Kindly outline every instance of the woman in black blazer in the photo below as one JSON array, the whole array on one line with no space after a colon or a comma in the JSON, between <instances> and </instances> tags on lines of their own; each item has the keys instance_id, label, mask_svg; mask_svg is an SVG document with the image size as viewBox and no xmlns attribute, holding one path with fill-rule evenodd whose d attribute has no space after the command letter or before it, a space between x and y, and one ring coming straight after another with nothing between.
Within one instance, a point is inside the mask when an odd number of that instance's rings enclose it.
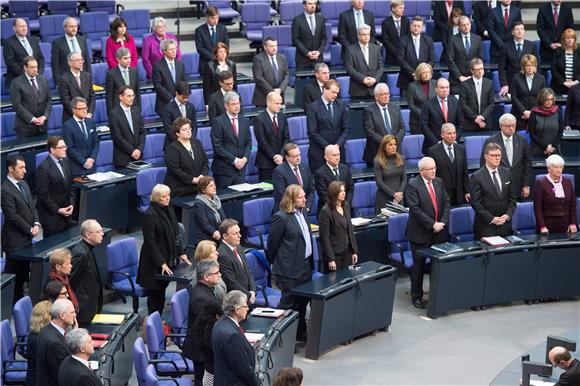
<instances>
[{"instance_id":1,"label":"woman in black blazer","mask_svg":"<svg viewBox=\"0 0 580 386\"><path fill-rule=\"evenodd\" d=\"M38 303L33 307L30 322L30 328L27 340L27 363L26 386L36 386L36 353L37 341L40 330L50 323L51 318L50 311L52 302L48 300L45 300Z\"/></svg>"},{"instance_id":2,"label":"woman in black blazer","mask_svg":"<svg viewBox=\"0 0 580 386\"><path fill-rule=\"evenodd\" d=\"M410 84L407 91L407 97L409 109L411 110L409 123L411 134L422 134L421 127L421 108L425 101L436 96L436 81L432 79L433 71L431 66L427 63L420 63L417 67L414 76L415 81Z\"/></svg>"},{"instance_id":3,"label":"woman in black blazer","mask_svg":"<svg viewBox=\"0 0 580 386\"><path fill-rule=\"evenodd\" d=\"M225 213L222 207L221 202L216 193L217 189L214 179L209 176L205 176L199 179L198 184L199 192L194 203L193 208L195 227L195 232L196 244L203 240L212 240L217 242L221 239L221 235L218 230L219 226L226 218Z\"/></svg>"},{"instance_id":4,"label":"woman in black blazer","mask_svg":"<svg viewBox=\"0 0 580 386\"><path fill-rule=\"evenodd\" d=\"M555 93L549 88L544 88L538 94L538 101L537 106L532 109L528 125L528 130L531 140L530 148L532 157L547 157L553 154L559 153L559 146L562 138L563 128L563 119L558 107L555 103Z\"/></svg>"},{"instance_id":5,"label":"woman in black blazer","mask_svg":"<svg viewBox=\"0 0 580 386\"><path fill-rule=\"evenodd\" d=\"M566 109L565 114L565 120L564 124L566 129L580 130L580 83L570 88L567 97Z\"/></svg>"},{"instance_id":6,"label":"woman in black blazer","mask_svg":"<svg viewBox=\"0 0 580 386\"><path fill-rule=\"evenodd\" d=\"M162 184L157 184L152 189L150 205L144 214L142 219L143 243L140 255L137 277L137 283L147 290L147 300L148 314L158 311L162 315L165 302L165 291L169 282L156 279L156 274L172 274L171 269L181 262L191 265L182 242L177 219L170 203L170 188Z\"/></svg>"},{"instance_id":7,"label":"woman in black blazer","mask_svg":"<svg viewBox=\"0 0 580 386\"><path fill-rule=\"evenodd\" d=\"M220 88L219 81L219 73L226 71L230 71L234 76L234 85L237 85L237 72L236 65L233 61L228 59L229 55L229 49L227 45L219 41L215 46L213 51L214 55L214 59L213 59L207 63L207 67L204 73L203 81L204 99L207 105L210 96Z\"/></svg>"},{"instance_id":8,"label":"woman in black blazer","mask_svg":"<svg viewBox=\"0 0 580 386\"><path fill-rule=\"evenodd\" d=\"M511 86L512 114L516 117L518 130L527 128L529 118L531 114L531 109L536 106L537 100L537 96L540 90L546 87L546 82L543 75L537 73L538 67L537 59L534 55L528 54L524 54L521 60L521 73L515 75ZM528 78L531 82L531 89L528 84Z\"/></svg>"},{"instance_id":9,"label":"woman in black blazer","mask_svg":"<svg viewBox=\"0 0 580 386\"><path fill-rule=\"evenodd\" d=\"M173 122L172 128L176 141L172 141L165 151L165 159L167 171L164 184L170 187L173 196L180 196L197 194L199 178L208 174L208 161L201 142L192 136L191 120L180 117Z\"/></svg>"},{"instance_id":10,"label":"woman in black blazer","mask_svg":"<svg viewBox=\"0 0 580 386\"><path fill-rule=\"evenodd\" d=\"M328 187L327 192L327 202L321 210L318 216L320 242L322 246L323 258L328 271L334 271L346 268L352 264L356 264L358 260L358 251L350 215L350 207L346 200L346 190L343 181L332 181Z\"/></svg>"},{"instance_id":11,"label":"woman in black blazer","mask_svg":"<svg viewBox=\"0 0 580 386\"><path fill-rule=\"evenodd\" d=\"M580 77L580 53L577 48L576 43L576 32L572 29L567 29L562 33L561 44L561 48L556 50L551 66L552 79L551 80L550 86L556 94L567 94L569 89L573 86L579 83ZM567 74L566 68L566 64L567 60L570 61Z\"/></svg>"}]
</instances>

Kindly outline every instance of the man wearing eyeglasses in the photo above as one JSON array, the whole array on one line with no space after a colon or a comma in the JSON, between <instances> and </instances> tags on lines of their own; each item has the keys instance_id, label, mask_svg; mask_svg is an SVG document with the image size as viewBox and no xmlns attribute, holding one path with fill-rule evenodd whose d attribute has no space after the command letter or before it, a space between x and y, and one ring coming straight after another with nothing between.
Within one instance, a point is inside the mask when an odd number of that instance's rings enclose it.
<instances>
[{"instance_id":1,"label":"man wearing eyeglasses","mask_svg":"<svg viewBox=\"0 0 580 386\"><path fill-rule=\"evenodd\" d=\"M567 386L580 385L580 361L577 359L572 357L569 351L565 348L560 346L556 346L549 351L548 356L549 360L553 367L565 370L560 376L558 383L554 386Z\"/></svg>"},{"instance_id":2,"label":"man wearing eyeglasses","mask_svg":"<svg viewBox=\"0 0 580 386\"><path fill-rule=\"evenodd\" d=\"M99 150L99 140L95 123L89 116L89 110L87 101L82 97L74 97L71 102L73 116L64 123L62 130L64 140L67 146L67 152L70 167L73 177L83 176L96 172L96 161Z\"/></svg>"},{"instance_id":3,"label":"man wearing eyeglasses","mask_svg":"<svg viewBox=\"0 0 580 386\"><path fill-rule=\"evenodd\" d=\"M92 118L95 111L95 96L92 84L92 74L83 70L83 64L84 60L81 54L77 52L72 52L68 57L69 71L64 72L59 79L58 86L60 99L63 107L62 122L63 124L69 120L74 114L72 102L75 97L82 97L88 102L88 110L87 117Z\"/></svg>"}]
</instances>

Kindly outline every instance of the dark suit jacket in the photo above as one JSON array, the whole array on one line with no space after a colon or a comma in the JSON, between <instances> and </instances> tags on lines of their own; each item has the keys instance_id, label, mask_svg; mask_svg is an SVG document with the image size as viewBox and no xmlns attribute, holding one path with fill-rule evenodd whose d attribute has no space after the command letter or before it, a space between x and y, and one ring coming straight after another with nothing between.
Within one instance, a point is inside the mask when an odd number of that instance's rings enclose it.
<instances>
[{"instance_id":1,"label":"dark suit jacket","mask_svg":"<svg viewBox=\"0 0 580 386\"><path fill-rule=\"evenodd\" d=\"M327 189L331 182L336 180L336 177L330 167L326 163L315 172L314 177L315 188L319 196L317 212L320 215L320 211L327 201ZM350 206L352 202L354 191L354 185L349 166L340 162L338 166L339 170L339 180L344 182L346 191L346 200Z\"/></svg>"},{"instance_id":2,"label":"dark suit jacket","mask_svg":"<svg viewBox=\"0 0 580 386\"><path fill-rule=\"evenodd\" d=\"M67 356L71 354L65 343L65 337L50 323L40 330L37 343L36 362L37 369L36 386L59 386L58 377L59 368Z\"/></svg>"},{"instance_id":3,"label":"dark suit jacket","mask_svg":"<svg viewBox=\"0 0 580 386\"><path fill-rule=\"evenodd\" d=\"M76 319L82 324L89 324L93 318L95 314L101 312L103 301L103 284L101 279L93 246L82 240L71 249L72 261L73 266L70 276L70 283L79 302L79 312Z\"/></svg>"},{"instance_id":4,"label":"dark suit jacket","mask_svg":"<svg viewBox=\"0 0 580 386\"><path fill-rule=\"evenodd\" d=\"M220 221L217 221L213 211L204 203L201 201L196 199L194 202L193 209L195 225L195 232L196 244L202 240L214 240L212 237L213 233L217 230L222 221L226 219L226 216L223 208L220 208Z\"/></svg>"},{"instance_id":5,"label":"dark suit jacket","mask_svg":"<svg viewBox=\"0 0 580 386\"><path fill-rule=\"evenodd\" d=\"M318 83L317 79L313 79L309 82L308 82L304 88L302 102L305 109L314 101L321 98L322 94L321 88Z\"/></svg>"},{"instance_id":6,"label":"dark suit jacket","mask_svg":"<svg viewBox=\"0 0 580 386\"><path fill-rule=\"evenodd\" d=\"M284 54L276 53L276 61L278 69L278 79L276 79L270 56L263 52L255 56L254 55L252 69L254 81L256 85L252 99L252 103L257 106L262 107L266 106L266 100L267 94L277 88L282 89L282 97L284 97L284 91L288 85L289 77L287 60Z\"/></svg>"},{"instance_id":7,"label":"dark suit jacket","mask_svg":"<svg viewBox=\"0 0 580 386\"><path fill-rule=\"evenodd\" d=\"M260 169L273 169L277 166L273 159L276 154L283 155L283 148L290 140L288 130L288 122L285 114L281 112L276 115L276 120L278 127L278 135L276 135L270 115L267 111L264 111L253 119L254 134L258 144L258 151L256 157L256 166Z\"/></svg>"},{"instance_id":8,"label":"dark suit jacket","mask_svg":"<svg viewBox=\"0 0 580 386\"><path fill-rule=\"evenodd\" d=\"M354 12L352 6L349 9L340 13L338 23L338 41L342 47L342 56L344 57L345 52L348 47L358 42L358 36ZM375 20L374 13L368 10L363 8L362 12L363 14L363 20L365 24L371 27L371 38L370 43L376 44Z\"/></svg>"},{"instance_id":9,"label":"dark suit jacket","mask_svg":"<svg viewBox=\"0 0 580 386\"><path fill-rule=\"evenodd\" d=\"M95 94L92 85L92 74L81 70L80 76L81 82L81 87L79 88L78 84L72 72L68 71L60 75L59 92L60 99L63 107L62 121L63 125L73 116L73 112L71 103L74 97L81 97L87 100L88 111L94 115L95 111Z\"/></svg>"},{"instance_id":10,"label":"dark suit jacket","mask_svg":"<svg viewBox=\"0 0 580 386\"><path fill-rule=\"evenodd\" d=\"M481 104L478 103L474 77L465 81L459 91L460 96L459 100L464 116L464 131L492 130L493 126L493 118L495 94L492 81L484 77L481 78L481 94L480 98ZM486 125L484 129L478 128L480 127L473 122L478 115L484 116Z\"/></svg>"},{"instance_id":11,"label":"dark suit jacket","mask_svg":"<svg viewBox=\"0 0 580 386\"><path fill-rule=\"evenodd\" d=\"M537 51L534 43L528 40L524 40L522 48L522 55L517 55L516 46L513 39L504 44L498 60L498 68L501 86L510 85L515 75L521 72L521 57L525 54L531 54L537 57Z\"/></svg>"},{"instance_id":12,"label":"dark suit jacket","mask_svg":"<svg viewBox=\"0 0 580 386\"><path fill-rule=\"evenodd\" d=\"M443 180L445 189L449 198L451 205L463 204L466 203L464 194L469 193L469 185L468 168L465 148L462 144L453 143L454 161L451 162L446 148L441 142L429 148L427 155L431 157L435 160L437 168L436 175Z\"/></svg>"},{"instance_id":13,"label":"dark suit jacket","mask_svg":"<svg viewBox=\"0 0 580 386\"><path fill-rule=\"evenodd\" d=\"M199 54L199 69L201 74L203 75L207 66L207 63L214 58L213 50L215 45L212 41L209 28L206 22L195 29L195 41L196 49ZM215 26L216 30L216 43L221 42L229 46L229 40L226 28L223 24L219 23Z\"/></svg>"},{"instance_id":14,"label":"dark suit jacket","mask_svg":"<svg viewBox=\"0 0 580 386\"><path fill-rule=\"evenodd\" d=\"M399 63L397 56L398 55L401 43L401 39L406 36L410 35L410 23L408 17L402 16L400 24L400 37L393 18L389 17L385 18L381 25L382 33L381 39L384 47L386 48L386 52L385 63L391 65L398 65Z\"/></svg>"},{"instance_id":15,"label":"dark suit jacket","mask_svg":"<svg viewBox=\"0 0 580 386\"><path fill-rule=\"evenodd\" d=\"M487 168L484 166L473 174L471 180L471 206L473 207L475 214L474 226L475 240L479 240L483 237L490 236L506 236L511 234L511 219L516 207L516 199L514 193L514 188L510 183L510 170L500 165L499 171L502 187L501 194L498 195L494 184ZM505 214L509 216L510 220L500 226L490 224L494 217L498 217Z\"/></svg>"},{"instance_id":16,"label":"dark suit jacket","mask_svg":"<svg viewBox=\"0 0 580 386\"><path fill-rule=\"evenodd\" d=\"M565 372L561 374L558 383L554 386L572 386L576 385L580 383L580 362L578 359L574 358L571 363L569 368Z\"/></svg>"},{"instance_id":17,"label":"dark suit jacket","mask_svg":"<svg viewBox=\"0 0 580 386\"><path fill-rule=\"evenodd\" d=\"M435 23L435 28L433 32L433 41L445 41L450 34L449 19L448 15L445 1L434 1L432 3L433 19ZM454 0L452 5L452 9L457 8L461 9L463 14L465 14L465 7L463 1Z\"/></svg>"},{"instance_id":18,"label":"dark suit jacket","mask_svg":"<svg viewBox=\"0 0 580 386\"><path fill-rule=\"evenodd\" d=\"M200 141L192 137L190 142L194 156L193 159L186 148L179 141L173 141L168 147L165 152L165 161L167 169L164 184L171 188L172 196L192 195L198 193L197 185L192 183L192 179L201 175L208 176L208 160L202 145Z\"/></svg>"},{"instance_id":19,"label":"dark suit jacket","mask_svg":"<svg viewBox=\"0 0 580 386\"><path fill-rule=\"evenodd\" d=\"M211 135L212 144L214 152L214 158L212 166L212 170L214 174L232 176L236 174L245 175L245 171L247 166L240 170L236 169L233 165L235 158L241 158L245 157L249 160L252 146L250 129L249 128L249 121L242 114L238 114L237 118L238 126L238 137L235 136L233 127L228 115L225 113L215 118L212 122Z\"/></svg>"},{"instance_id":20,"label":"dark suit jacket","mask_svg":"<svg viewBox=\"0 0 580 386\"><path fill-rule=\"evenodd\" d=\"M23 66L23 59L28 56L28 53L16 35L2 41L4 61L6 66L6 73L5 86L6 88L10 87L12 81L24 73ZM27 39L33 51L33 57L38 61L39 75L44 72L45 59L40 48L38 38L27 34Z\"/></svg>"},{"instance_id":21,"label":"dark suit jacket","mask_svg":"<svg viewBox=\"0 0 580 386\"><path fill-rule=\"evenodd\" d=\"M484 36L484 32L487 31L487 21L489 14L491 10L487 2L488 1L476 1L472 3L472 18L476 25L478 35L486 40L489 40L489 38Z\"/></svg>"},{"instance_id":22,"label":"dark suit jacket","mask_svg":"<svg viewBox=\"0 0 580 386\"><path fill-rule=\"evenodd\" d=\"M363 114L364 118L364 127L366 135L366 142L362 160L370 164L372 163L376 155L383 137L388 134L386 130L382 111L379 107L377 103L373 103L365 109ZM397 139L398 147L400 149L406 131L399 106L393 103L387 103L387 110L390 118L391 132Z\"/></svg>"},{"instance_id":23,"label":"dark suit jacket","mask_svg":"<svg viewBox=\"0 0 580 386\"><path fill-rule=\"evenodd\" d=\"M68 56L71 53L69 45L65 35L63 35L52 41L51 56L51 65L53 77L56 83L58 84L59 79L62 74L69 71ZM83 66L83 70L91 74L91 61L89 55L89 51L86 43L86 39L77 33L76 40L80 48L82 57L84 61Z\"/></svg>"},{"instance_id":24,"label":"dark suit jacket","mask_svg":"<svg viewBox=\"0 0 580 386\"><path fill-rule=\"evenodd\" d=\"M142 159L146 133L143 122L138 108L134 106L131 107L131 112L134 132L131 131L131 128L124 112L120 105L112 110L109 115L109 122L114 148L113 158L115 167L122 167L134 161L130 154L136 149L140 149Z\"/></svg>"},{"instance_id":25,"label":"dark suit jacket","mask_svg":"<svg viewBox=\"0 0 580 386\"><path fill-rule=\"evenodd\" d=\"M469 33L470 49L469 53L466 52L465 45L465 37L461 32L452 37L447 45L446 49L448 57L448 65L450 73L449 79L453 87L455 87L460 84L459 77L462 76L471 76L470 61L474 58L483 58L483 47L481 39L477 34ZM440 4L438 2L434 4Z\"/></svg>"},{"instance_id":26,"label":"dark suit jacket","mask_svg":"<svg viewBox=\"0 0 580 386\"><path fill-rule=\"evenodd\" d=\"M208 115L210 123L214 120L213 119L225 113L226 111L224 104L224 94L220 88L210 96L208 103Z\"/></svg>"},{"instance_id":27,"label":"dark suit jacket","mask_svg":"<svg viewBox=\"0 0 580 386\"><path fill-rule=\"evenodd\" d=\"M257 386L260 384L255 373L255 354L253 348L234 321L226 316L222 316L214 326L212 336L212 345L214 356L214 386Z\"/></svg>"},{"instance_id":28,"label":"dark suit jacket","mask_svg":"<svg viewBox=\"0 0 580 386\"><path fill-rule=\"evenodd\" d=\"M28 199L26 201L16 186L6 178L1 187L1 206L4 219L4 224L2 228L2 245L3 249L14 249L25 246L30 245L33 237L30 232L36 222L39 222L38 214L34 206L32 193L25 180L21 181Z\"/></svg>"},{"instance_id":29,"label":"dark suit jacket","mask_svg":"<svg viewBox=\"0 0 580 386\"><path fill-rule=\"evenodd\" d=\"M421 83L417 81L410 83L407 92L407 97L409 109L411 110L409 122L411 134L421 134L422 130L421 111L424 103L436 96L436 80L429 80L429 96L427 97L423 91Z\"/></svg>"},{"instance_id":30,"label":"dark suit jacket","mask_svg":"<svg viewBox=\"0 0 580 386\"><path fill-rule=\"evenodd\" d=\"M164 107L161 114L161 119L166 133L164 144L164 150L168 147L171 142L175 141L172 125L176 118L182 117L181 112L174 97L169 103L167 103ZM192 133L192 138L196 138L197 134L196 112L194 106L190 102L186 102L185 106L186 110L186 118L191 121Z\"/></svg>"},{"instance_id":31,"label":"dark suit jacket","mask_svg":"<svg viewBox=\"0 0 580 386\"><path fill-rule=\"evenodd\" d=\"M350 97L369 97L373 96L374 86L368 87L363 83L364 77L371 77L375 79L377 83L380 82L383 74L383 63L379 46L374 44L368 44L369 58L369 64L366 63L360 44L357 43L347 47L344 56L344 63L347 73L350 77L349 90Z\"/></svg>"},{"instance_id":32,"label":"dark suit jacket","mask_svg":"<svg viewBox=\"0 0 580 386\"><path fill-rule=\"evenodd\" d=\"M492 61L497 60L500 55L505 42L506 43L513 40L511 32L514 22L522 20L520 9L512 4L509 8L508 16L508 22L507 29L504 23L504 14L500 3L498 3L496 7L491 10L487 20L486 26L491 42L490 53Z\"/></svg>"},{"instance_id":33,"label":"dark suit jacket","mask_svg":"<svg viewBox=\"0 0 580 386\"><path fill-rule=\"evenodd\" d=\"M575 85L569 89L566 106L565 117L565 126L580 126L580 85Z\"/></svg>"},{"instance_id":34,"label":"dark suit jacket","mask_svg":"<svg viewBox=\"0 0 580 386\"><path fill-rule=\"evenodd\" d=\"M23 74L11 82L10 89L10 93L13 107L16 113L14 125L18 134L26 136L41 134L46 132L52 108L51 96L47 79L41 75L36 76L35 79L38 89L38 97L34 97L32 86L26 75ZM35 117L39 117L46 115L47 119L43 126L37 126L29 122Z\"/></svg>"},{"instance_id":35,"label":"dark suit jacket","mask_svg":"<svg viewBox=\"0 0 580 386\"><path fill-rule=\"evenodd\" d=\"M87 175L95 172L96 168L95 163L91 169L85 169L83 166L88 158L90 158L96 161L99 150L99 139L94 121L91 119L84 119L86 129L88 133L88 139L84 134L80 125L73 117L64 123L62 130L63 138L67 146L67 153L70 169L73 176Z\"/></svg>"},{"instance_id":36,"label":"dark suit jacket","mask_svg":"<svg viewBox=\"0 0 580 386\"><path fill-rule=\"evenodd\" d=\"M174 82L167 62L164 57L153 65L152 81L156 94L156 98L155 111L161 116L163 109L175 96L175 88L176 84L182 81L186 81L187 79L185 72L185 68L182 62L176 59L174 60L175 72L175 82Z\"/></svg>"},{"instance_id":37,"label":"dark suit jacket","mask_svg":"<svg viewBox=\"0 0 580 386\"><path fill-rule=\"evenodd\" d=\"M299 183L293 171L287 161L282 164L277 166L274 170L272 175L273 195L275 201L273 209L273 213L276 213L279 209L279 205L286 189L290 185ZM307 202L307 208L312 208L314 197L315 188L314 179L310 169L306 165L300 164L299 167L303 190L306 194Z\"/></svg>"},{"instance_id":38,"label":"dark suit jacket","mask_svg":"<svg viewBox=\"0 0 580 386\"><path fill-rule=\"evenodd\" d=\"M241 247L236 247L237 251L244 265L240 264L240 260L236 257L230 247L223 242L222 242L218 249L218 260L223 281L225 282L228 291L237 290L241 291L250 297L250 291L256 291L254 280L245 258L245 255Z\"/></svg>"},{"instance_id":39,"label":"dark suit jacket","mask_svg":"<svg viewBox=\"0 0 580 386\"><path fill-rule=\"evenodd\" d=\"M71 356L67 356L64 360L61 365L58 372L58 383L61 385L75 385L98 386L102 385L101 379L89 368Z\"/></svg>"},{"instance_id":40,"label":"dark suit jacket","mask_svg":"<svg viewBox=\"0 0 580 386\"><path fill-rule=\"evenodd\" d=\"M401 38L401 42L398 54L399 63L401 70L398 78L397 85L401 90L407 90L408 84L414 81L413 77L417 66L422 62L433 64L435 59L433 43L432 39L424 33L421 33L420 37L419 58L417 58L412 36L411 34Z\"/></svg>"},{"instance_id":41,"label":"dark suit jacket","mask_svg":"<svg viewBox=\"0 0 580 386\"><path fill-rule=\"evenodd\" d=\"M201 315L207 305L212 303L216 304L220 303L213 290L213 288L199 281L193 286L188 286L189 302L188 309L187 330L187 334L183 348L183 355L186 357L195 361L205 362L205 359L203 347L198 337L197 323L196 322L198 316Z\"/></svg>"},{"instance_id":42,"label":"dark suit jacket","mask_svg":"<svg viewBox=\"0 0 580 386\"><path fill-rule=\"evenodd\" d=\"M64 178L57 166L50 156L47 156L40 164L37 168L36 175L36 182L37 204L39 216L42 224L68 224L69 219L64 217L57 213L59 208L63 208L73 204L71 197L72 181L72 175L66 158L61 160Z\"/></svg>"},{"instance_id":43,"label":"dark suit jacket","mask_svg":"<svg viewBox=\"0 0 580 386\"><path fill-rule=\"evenodd\" d=\"M554 52L555 51L549 48L552 43L560 42L561 37L564 30L569 28L574 29L574 22L571 5L562 2L558 8L558 16L557 25L554 24L553 11L552 2L547 2L539 7L536 23L537 32L541 42L540 51L540 55L543 63L550 63Z\"/></svg>"},{"instance_id":44,"label":"dark suit jacket","mask_svg":"<svg viewBox=\"0 0 580 386\"><path fill-rule=\"evenodd\" d=\"M326 27L325 25L326 19L320 14L315 14L315 35L311 33L310 27L303 12L293 19L291 28L292 40L292 44L296 49L296 68L313 67L316 62L311 61L307 56L308 51L319 51L320 55L317 62L322 62L324 49L327 43Z\"/></svg>"},{"instance_id":45,"label":"dark suit jacket","mask_svg":"<svg viewBox=\"0 0 580 386\"><path fill-rule=\"evenodd\" d=\"M105 83L107 112L110 114L113 109L119 105L118 91L125 83L118 65L107 72L106 77L106 85ZM133 90L135 94L134 106L141 108L140 87L137 71L134 67L129 67L129 85Z\"/></svg>"},{"instance_id":46,"label":"dark suit jacket","mask_svg":"<svg viewBox=\"0 0 580 386\"><path fill-rule=\"evenodd\" d=\"M572 224L577 224L576 201L576 197L572 181L566 178L562 178L562 184L565 198L556 198L553 190L554 186L546 177L535 180L534 191L534 210L536 221L536 231L539 233L543 227L547 227L551 233L560 233L555 229L551 229L552 221L546 221L546 217L557 218L559 222L568 226ZM563 232L567 231L564 228Z\"/></svg>"},{"instance_id":47,"label":"dark suit jacket","mask_svg":"<svg viewBox=\"0 0 580 386\"><path fill-rule=\"evenodd\" d=\"M329 261L336 261L336 255L349 252L358 254L358 250L351 220L350 211L350 205L346 203L344 209L344 216L340 215L335 209L331 209L327 204L322 207L318 214L319 228L319 238L322 248L324 265L327 266ZM350 251L347 251L347 246L350 246Z\"/></svg>"},{"instance_id":48,"label":"dark suit jacket","mask_svg":"<svg viewBox=\"0 0 580 386\"><path fill-rule=\"evenodd\" d=\"M439 141L441 127L445 122L439 98L435 97L425 102L421 110L422 130L425 137L422 149L423 154L426 154L428 149ZM447 112L448 117L447 122L452 123L455 125L458 134L459 136L463 129L463 113L459 102L454 96L450 95L447 98Z\"/></svg>"},{"instance_id":49,"label":"dark suit jacket","mask_svg":"<svg viewBox=\"0 0 580 386\"><path fill-rule=\"evenodd\" d=\"M551 81L550 86L556 94L567 94L569 89L563 84L566 80L565 73L565 53L563 49L558 49L554 54L551 67L552 77ZM573 53L573 73L572 80L580 80L580 52L577 48Z\"/></svg>"},{"instance_id":50,"label":"dark suit jacket","mask_svg":"<svg viewBox=\"0 0 580 386\"><path fill-rule=\"evenodd\" d=\"M217 67L218 63L214 58L208 62L206 66L206 70L203 74L203 90L204 100L207 104L209 99L212 94L220 89L219 80L219 73ZM234 85L238 84L237 83L237 70L236 63L231 60L227 59L226 61L233 75L234 79Z\"/></svg>"},{"instance_id":51,"label":"dark suit jacket","mask_svg":"<svg viewBox=\"0 0 580 386\"><path fill-rule=\"evenodd\" d=\"M545 78L542 74L536 73L533 78L531 91L528 87L525 75L519 73L514 76L510 89L512 104L512 108L511 113L518 119L518 129L524 128L524 121L520 118L523 112L527 110L530 110L537 105L537 96L540 90L546 87L546 82Z\"/></svg>"},{"instance_id":52,"label":"dark suit jacket","mask_svg":"<svg viewBox=\"0 0 580 386\"><path fill-rule=\"evenodd\" d=\"M444 242L448 240L448 231L450 207L450 203L444 186L445 182L437 176L432 182L437 202L437 217L427 188L424 183L423 179L420 175L408 180L404 193L405 199L409 208L409 214L406 232L407 237L410 242L418 244L424 244L430 242L435 234L432 227L436 221L445 223L445 228L436 235L437 242Z\"/></svg>"}]
</instances>

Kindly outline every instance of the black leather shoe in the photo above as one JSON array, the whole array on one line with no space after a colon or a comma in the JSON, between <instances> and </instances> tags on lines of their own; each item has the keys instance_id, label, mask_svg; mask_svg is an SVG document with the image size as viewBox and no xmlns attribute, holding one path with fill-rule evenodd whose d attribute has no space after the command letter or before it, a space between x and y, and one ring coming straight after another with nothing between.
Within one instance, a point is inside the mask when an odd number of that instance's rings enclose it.
<instances>
[{"instance_id":1,"label":"black leather shoe","mask_svg":"<svg viewBox=\"0 0 580 386\"><path fill-rule=\"evenodd\" d=\"M426 307L426 303L423 299L417 298L412 301L413 306L418 309L425 309Z\"/></svg>"}]
</instances>

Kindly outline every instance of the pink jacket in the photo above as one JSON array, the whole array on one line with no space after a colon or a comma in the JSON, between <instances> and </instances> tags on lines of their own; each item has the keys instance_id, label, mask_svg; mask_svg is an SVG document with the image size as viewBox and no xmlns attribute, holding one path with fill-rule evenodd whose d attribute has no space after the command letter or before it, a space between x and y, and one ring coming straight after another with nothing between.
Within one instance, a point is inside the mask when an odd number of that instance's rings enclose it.
<instances>
[{"instance_id":1,"label":"pink jacket","mask_svg":"<svg viewBox=\"0 0 580 386\"><path fill-rule=\"evenodd\" d=\"M148 79L152 79L152 70L154 63L155 63L164 56L160 48L160 44L161 40L153 33L147 36L143 39L142 54L142 63L145 69ZM169 33L166 33L166 38L172 39L177 42L177 38L173 35ZM181 61L181 54L178 42L177 49L177 59Z\"/></svg>"},{"instance_id":2,"label":"pink jacket","mask_svg":"<svg viewBox=\"0 0 580 386\"><path fill-rule=\"evenodd\" d=\"M116 67L118 63L115 57L115 52L123 46L118 42L114 42L110 36L106 41L106 58L109 69ZM124 42L124 47L128 48L131 54L131 67L137 68L138 62L138 55L137 50L134 39L131 35L127 34L129 36L129 40Z\"/></svg>"}]
</instances>

